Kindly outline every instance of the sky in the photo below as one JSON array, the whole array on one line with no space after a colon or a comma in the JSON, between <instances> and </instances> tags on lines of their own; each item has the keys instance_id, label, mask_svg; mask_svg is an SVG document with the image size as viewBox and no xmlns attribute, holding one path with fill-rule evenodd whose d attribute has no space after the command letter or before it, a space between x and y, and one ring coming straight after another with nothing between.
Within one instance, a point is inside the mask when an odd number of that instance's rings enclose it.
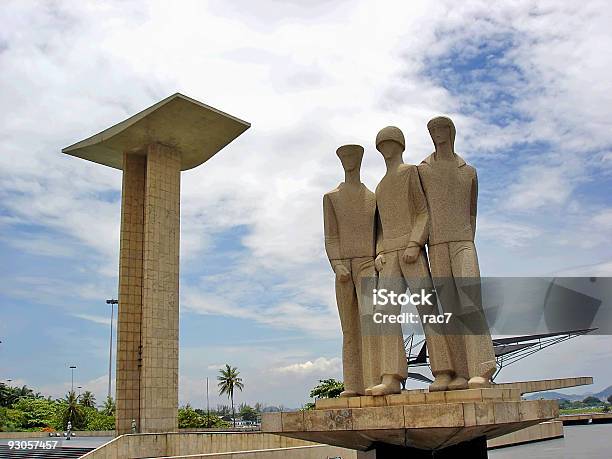
<instances>
[{"instance_id":1,"label":"sky","mask_svg":"<svg viewBox=\"0 0 612 459\"><path fill-rule=\"evenodd\" d=\"M203 407L207 377L211 379L211 406L228 402L215 394L214 379L225 362L238 367L246 387L236 401L297 407L308 401L308 392L320 378L341 378L341 335L334 295L333 276L323 248L322 196L344 178L335 150L341 144L358 143L365 147L361 179L372 190L384 174L384 161L373 145L377 130L388 125L400 126L406 138L405 162L418 163L433 150L425 123L437 114L451 116L457 128L456 151L477 168L479 177L478 255L483 276L609 276L612 272L612 79L612 12L606 1L427 2L311 1L157 1L41 2L4 0L0 14L0 274L0 379L31 386L47 395L62 396L71 386L69 365L76 365L74 386L93 391L101 403L107 392L110 311L104 300L117 297L121 172L60 153L62 148L98 132L178 91L251 123L253 127L208 162L182 174L180 296L180 402ZM501 372L500 381L594 375L595 385L578 390L598 391L612 383L612 339L608 336L581 337L542 352Z\"/></svg>"}]
</instances>

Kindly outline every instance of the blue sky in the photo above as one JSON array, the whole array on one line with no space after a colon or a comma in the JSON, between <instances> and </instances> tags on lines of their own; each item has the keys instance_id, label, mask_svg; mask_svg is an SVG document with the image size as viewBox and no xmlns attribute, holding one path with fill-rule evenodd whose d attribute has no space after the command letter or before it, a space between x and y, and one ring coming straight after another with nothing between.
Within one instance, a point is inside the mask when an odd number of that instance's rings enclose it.
<instances>
[{"instance_id":1,"label":"blue sky","mask_svg":"<svg viewBox=\"0 0 612 459\"><path fill-rule=\"evenodd\" d=\"M490 2L365 2L353 1L277 2L250 2L135 2L59 3L8 1L0 13L4 27L0 32L0 174L0 376L59 397L70 387L70 364L77 365L76 384L94 391L101 401L106 391L109 315L105 299L117 296L120 172L60 154L61 148L99 131L178 91L253 123L251 129L203 166L182 174L180 400L202 404L204 381L226 362L239 367L247 383L238 400L298 407L318 378L340 377L340 336L331 273L323 250L321 196L343 179L335 149L343 143L361 143L365 148L362 179L372 190L384 173L384 163L373 145L377 130L389 124L400 126L407 139L406 162L418 162L433 150L425 125L433 115L450 115L457 126L456 150L479 170L480 192L477 245L483 275L528 276L557 274L609 276L612 271L612 140L609 130L612 108L610 23L612 13L605 2L518 2L492 7ZM502 380L593 375L596 391L612 383L610 338L600 335L566 343L502 372Z\"/></svg>"}]
</instances>

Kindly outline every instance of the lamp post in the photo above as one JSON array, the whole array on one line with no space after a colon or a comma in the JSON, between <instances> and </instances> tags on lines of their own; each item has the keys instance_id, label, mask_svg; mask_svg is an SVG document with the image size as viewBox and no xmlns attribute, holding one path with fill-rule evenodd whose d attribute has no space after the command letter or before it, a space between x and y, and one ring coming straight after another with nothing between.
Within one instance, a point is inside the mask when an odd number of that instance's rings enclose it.
<instances>
[{"instance_id":1,"label":"lamp post","mask_svg":"<svg viewBox=\"0 0 612 459\"><path fill-rule=\"evenodd\" d=\"M209 399L209 379L207 376L206 381L206 392L207 412L207 423L206 427L208 428L212 427L210 425L210 418Z\"/></svg>"},{"instance_id":2,"label":"lamp post","mask_svg":"<svg viewBox=\"0 0 612 459\"><path fill-rule=\"evenodd\" d=\"M116 304L118 305L118 299L106 299L106 303L111 305L111 309L110 332L109 355L108 381L108 398L112 397L111 396L111 392L112 370L112 358L113 328L114 306Z\"/></svg>"},{"instance_id":3,"label":"lamp post","mask_svg":"<svg viewBox=\"0 0 612 459\"><path fill-rule=\"evenodd\" d=\"M71 370L71 392L74 393L74 370L77 368L76 365L72 365L69 367Z\"/></svg>"}]
</instances>

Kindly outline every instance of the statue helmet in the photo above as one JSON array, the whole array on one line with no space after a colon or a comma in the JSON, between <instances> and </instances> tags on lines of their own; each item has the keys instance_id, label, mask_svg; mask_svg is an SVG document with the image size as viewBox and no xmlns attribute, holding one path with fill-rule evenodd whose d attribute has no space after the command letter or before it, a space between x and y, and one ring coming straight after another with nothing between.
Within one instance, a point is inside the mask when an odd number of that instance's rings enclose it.
<instances>
[{"instance_id":1,"label":"statue helmet","mask_svg":"<svg viewBox=\"0 0 612 459\"><path fill-rule=\"evenodd\" d=\"M405 139L403 134L401 130L394 126L387 126L379 131L376 137L376 145L377 149L380 144L384 141L390 140L394 141L398 143L405 149Z\"/></svg>"}]
</instances>

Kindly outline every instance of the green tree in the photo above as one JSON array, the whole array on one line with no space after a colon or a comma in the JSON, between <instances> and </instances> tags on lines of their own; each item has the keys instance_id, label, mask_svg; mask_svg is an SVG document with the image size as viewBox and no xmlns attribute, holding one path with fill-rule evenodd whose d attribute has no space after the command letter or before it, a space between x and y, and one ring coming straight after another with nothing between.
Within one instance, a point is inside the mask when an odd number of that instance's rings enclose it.
<instances>
[{"instance_id":1,"label":"green tree","mask_svg":"<svg viewBox=\"0 0 612 459\"><path fill-rule=\"evenodd\" d=\"M257 411L250 406L246 404L243 404L240 408L239 414L242 420L252 422L256 422L258 418L258 414Z\"/></svg>"},{"instance_id":2,"label":"green tree","mask_svg":"<svg viewBox=\"0 0 612 459\"><path fill-rule=\"evenodd\" d=\"M178 409L178 420L179 428L194 428L203 427L205 422L202 416L195 411L188 403Z\"/></svg>"},{"instance_id":3,"label":"green tree","mask_svg":"<svg viewBox=\"0 0 612 459\"><path fill-rule=\"evenodd\" d=\"M557 401L560 409L571 409L573 406L572 402L566 399L560 399Z\"/></svg>"},{"instance_id":4,"label":"green tree","mask_svg":"<svg viewBox=\"0 0 612 459\"><path fill-rule=\"evenodd\" d=\"M4 407L0 407L0 431L16 431L21 430L26 421L24 413L18 410L13 409Z\"/></svg>"},{"instance_id":5,"label":"green tree","mask_svg":"<svg viewBox=\"0 0 612 459\"><path fill-rule=\"evenodd\" d=\"M331 378L323 380L319 380L319 384L312 389L310 393L310 397L317 399L324 398L337 398L344 389L344 383Z\"/></svg>"},{"instance_id":6,"label":"green tree","mask_svg":"<svg viewBox=\"0 0 612 459\"><path fill-rule=\"evenodd\" d=\"M233 400L235 389L242 391L244 387L242 380L239 376L239 372L236 367L232 367L227 363L225 369L219 369L220 374L217 379L218 379L219 395L226 394L231 401L233 426L235 427L235 415L234 400Z\"/></svg>"},{"instance_id":7,"label":"green tree","mask_svg":"<svg viewBox=\"0 0 612 459\"><path fill-rule=\"evenodd\" d=\"M217 416L211 413L210 415L199 409L194 409L188 404L187 404L179 408L178 413L178 422L180 428L192 428L229 427L229 424Z\"/></svg>"},{"instance_id":8,"label":"green tree","mask_svg":"<svg viewBox=\"0 0 612 459\"><path fill-rule=\"evenodd\" d=\"M82 407L85 414L85 428L88 430L102 431L111 430L115 430L115 420L114 416L106 415L103 411L99 411L95 408L87 407Z\"/></svg>"},{"instance_id":9,"label":"green tree","mask_svg":"<svg viewBox=\"0 0 612 459\"><path fill-rule=\"evenodd\" d=\"M106 415L107 416L114 416L115 414L116 406L114 401L112 397L108 396L107 397L102 408L102 413Z\"/></svg>"},{"instance_id":10,"label":"green tree","mask_svg":"<svg viewBox=\"0 0 612 459\"><path fill-rule=\"evenodd\" d=\"M90 408L94 408L95 406L95 398L94 394L90 391L84 391L79 397L79 402L82 406Z\"/></svg>"},{"instance_id":11,"label":"green tree","mask_svg":"<svg viewBox=\"0 0 612 459\"><path fill-rule=\"evenodd\" d=\"M23 413L22 423L19 427L27 429L41 427L47 427L53 425L56 412L58 407L56 402L40 398L25 397L20 399L15 403L13 405L13 409L17 410Z\"/></svg>"},{"instance_id":12,"label":"green tree","mask_svg":"<svg viewBox=\"0 0 612 459\"><path fill-rule=\"evenodd\" d=\"M0 407L5 407L9 406L8 402L9 396L9 389L7 385L3 383L0 382Z\"/></svg>"},{"instance_id":13,"label":"green tree","mask_svg":"<svg viewBox=\"0 0 612 459\"><path fill-rule=\"evenodd\" d=\"M602 402L599 398L592 396L588 396L581 402L584 404L588 406L595 406L600 405L603 403Z\"/></svg>"},{"instance_id":14,"label":"green tree","mask_svg":"<svg viewBox=\"0 0 612 459\"><path fill-rule=\"evenodd\" d=\"M13 387L0 383L0 406L10 407L20 399L23 398L40 398L40 393L34 393L33 390L24 385L25 386L19 387Z\"/></svg>"}]
</instances>

